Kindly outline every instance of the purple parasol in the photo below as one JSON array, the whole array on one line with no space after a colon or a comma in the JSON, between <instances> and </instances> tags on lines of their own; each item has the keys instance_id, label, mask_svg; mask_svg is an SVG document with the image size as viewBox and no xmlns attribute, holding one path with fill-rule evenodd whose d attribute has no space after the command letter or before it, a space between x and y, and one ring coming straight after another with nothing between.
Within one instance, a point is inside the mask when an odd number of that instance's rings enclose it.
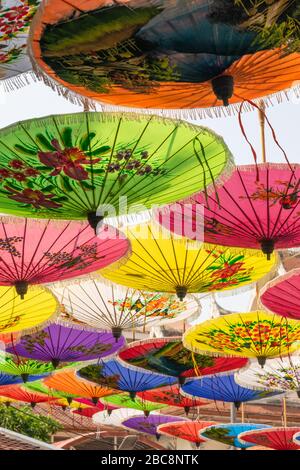
<instances>
[{"instance_id":1,"label":"purple parasol","mask_svg":"<svg viewBox=\"0 0 300 470\"><path fill-rule=\"evenodd\" d=\"M97 330L89 328L84 329L80 326L67 322L57 321L42 329L22 337L19 343L7 349L7 351L21 356L47 362L51 362L54 367L58 366L60 362L86 361L106 357L115 353L125 344L125 339L121 336L117 341L110 332Z\"/></svg>"},{"instance_id":2,"label":"purple parasol","mask_svg":"<svg viewBox=\"0 0 300 470\"><path fill-rule=\"evenodd\" d=\"M142 433L146 433L154 436L158 439L160 438L160 434L157 432L157 428L159 425L173 422L177 422L181 420L185 421L185 418L179 418L178 416L174 416L159 414L153 414L147 417L143 416L135 416L126 420L122 422L122 426L128 428L128 429L137 431Z\"/></svg>"}]
</instances>

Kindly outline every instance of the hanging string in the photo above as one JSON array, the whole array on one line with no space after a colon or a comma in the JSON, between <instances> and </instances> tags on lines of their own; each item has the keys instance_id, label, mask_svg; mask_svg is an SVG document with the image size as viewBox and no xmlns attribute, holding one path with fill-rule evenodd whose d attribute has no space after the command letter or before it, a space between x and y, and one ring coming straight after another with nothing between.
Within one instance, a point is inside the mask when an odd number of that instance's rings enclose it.
<instances>
[{"instance_id":1,"label":"hanging string","mask_svg":"<svg viewBox=\"0 0 300 470\"><path fill-rule=\"evenodd\" d=\"M287 414L286 401L286 397L284 397L282 398L283 412L283 425L286 429L287 425Z\"/></svg>"},{"instance_id":2,"label":"hanging string","mask_svg":"<svg viewBox=\"0 0 300 470\"><path fill-rule=\"evenodd\" d=\"M294 170L291 165L289 161L288 157L285 151L278 141L275 131L268 118L263 108L258 106L256 103L250 100L246 99L241 103L238 114L239 124L244 137L251 149L254 159L256 165L257 167L257 155L255 150L253 146L249 140L246 134L242 121L242 117L241 117L244 104L247 103L249 104L258 110L260 114L263 118L264 122L266 121L271 131L273 139L276 144L283 154L286 162L288 165L292 173L294 174ZM258 175L258 166L257 168L257 177Z\"/></svg>"},{"instance_id":3,"label":"hanging string","mask_svg":"<svg viewBox=\"0 0 300 470\"><path fill-rule=\"evenodd\" d=\"M261 101L260 104L260 108L258 114L259 114L259 118L261 131L261 136L262 154L262 163L266 163L267 162L266 155L266 150L265 131L265 105L264 101Z\"/></svg>"},{"instance_id":4,"label":"hanging string","mask_svg":"<svg viewBox=\"0 0 300 470\"><path fill-rule=\"evenodd\" d=\"M241 408L241 422L244 423L244 404L242 401Z\"/></svg>"}]
</instances>

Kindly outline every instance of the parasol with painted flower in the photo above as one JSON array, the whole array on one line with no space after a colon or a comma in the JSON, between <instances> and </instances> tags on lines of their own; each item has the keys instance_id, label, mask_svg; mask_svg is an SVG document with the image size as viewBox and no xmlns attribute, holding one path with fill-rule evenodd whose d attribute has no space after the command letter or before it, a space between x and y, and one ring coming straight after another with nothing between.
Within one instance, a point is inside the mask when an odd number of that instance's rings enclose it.
<instances>
[{"instance_id":1,"label":"parasol with painted flower","mask_svg":"<svg viewBox=\"0 0 300 470\"><path fill-rule=\"evenodd\" d=\"M122 336L116 340L110 332L92 329L93 328L82 328L82 326L59 320L54 323L52 323L42 329L37 330L28 335L23 335L19 343L8 348L9 352L22 356L52 364L52 367L57 368L60 363L79 361L87 361L102 358L114 354L125 344L125 340Z\"/></svg>"},{"instance_id":2,"label":"parasol with painted flower","mask_svg":"<svg viewBox=\"0 0 300 470\"><path fill-rule=\"evenodd\" d=\"M29 285L58 282L74 277L86 275L92 272L117 262L126 255L129 249L129 242L115 228L108 226L103 226L97 238L88 224L72 221L64 221L58 222L49 220L41 221L26 219L1 217L0 222L0 285L15 286L18 293L23 298L27 291Z\"/></svg>"},{"instance_id":3,"label":"parasol with painted flower","mask_svg":"<svg viewBox=\"0 0 300 470\"><path fill-rule=\"evenodd\" d=\"M152 2L121 1L109 6L102 0L87 5L82 0L68 5L64 0L51 0L44 3L32 27L31 53L37 74L43 76L46 83L75 99L73 95L82 95L87 99L124 107L168 110L174 114L175 110L188 109L187 115L195 117L195 108L201 116L225 115L220 105L236 104L245 99L259 98L274 94L279 101L285 90L293 86L299 77L300 63L300 54L284 49L285 44L270 45L267 41L256 41L258 34L256 30L244 31L234 26L210 20L210 13L213 3L207 0L180 0L175 3L168 0ZM70 92L65 92L66 87Z\"/></svg>"},{"instance_id":4,"label":"parasol with painted flower","mask_svg":"<svg viewBox=\"0 0 300 470\"><path fill-rule=\"evenodd\" d=\"M276 428L271 428L244 432L239 435L239 439L242 442L249 443L270 448L274 450L279 450L283 451L292 450L299 450L300 444L293 440L294 435L300 432L300 427L274 427Z\"/></svg>"},{"instance_id":5,"label":"parasol with painted flower","mask_svg":"<svg viewBox=\"0 0 300 470\"><path fill-rule=\"evenodd\" d=\"M264 424L250 423L239 423L217 424L205 428L200 432L200 436L205 438L211 440L217 441L227 445L242 449L246 449L255 445L249 442L243 442L239 439L239 435L242 433L254 430L258 430L272 427Z\"/></svg>"},{"instance_id":6,"label":"parasol with painted flower","mask_svg":"<svg viewBox=\"0 0 300 470\"><path fill-rule=\"evenodd\" d=\"M194 354L183 346L181 337L163 337L165 338L148 339L131 343L120 352L118 356L120 360L126 365L139 371L146 371L176 378L181 385L189 378L200 376L216 375L224 373L232 373L247 365L248 360L244 358L238 358L210 357L206 355Z\"/></svg>"},{"instance_id":7,"label":"parasol with painted flower","mask_svg":"<svg viewBox=\"0 0 300 470\"><path fill-rule=\"evenodd\" d=\"M153 222L147 225L139 225L126 229L126 234L132 244L132 252L125 263L118 270L111 268L106 268L101 271L101 275L113 282L146 291L176 293L181 301L187 293L195 293L210 292L234 289L248 285L262 278L274 268L277 262L276 255L271 256L271 261L267 262L263 254L258 251L204 244L174 235L163 227Z\"/></svg>"},{"instance_id":8,"label":"parasol with painted flower","mask_svg":"<svg viewBox=\"0 0 300 470\"><path fill-rule=\"evenodd\" d=\"M235 379L240 385L255 389L278 390L285 392L296 392L300 398L300 359L297 354L292 356L272 359L268 360L263 370L257 365L252 363L245 369L240 371L236 374Z\"/></svg>"},{"instance_id":9,"label":"parasol with painted flower","mask_svg":"<svg viewBox=\"0 0 300 470\"><path fill-rule=\"evenodd\" d=\"M182 303L177 300L175 296L158 293L147 293L132 289L126 289L120 286L113 284L108 285L96 279L92 279L63 287L53 287L52 290L72 319L77 320L97 328L102 328L111 330L116 339L121 335L123 330L134 330L141 327L144 330L146 326L160 325L180 321L185 319L194 314L200 309L200 305L194 297L189 296Z\"/></svg>"},{"instance_id":10,"label":"parasol with painted flower","mask_svg":"<svg viewBox=\"0 0 300 470\"><path fill-rule=\"evenodd\" d=\"M202 354L226 356L237 356L257 359L262 368L266 362L267 358L273 358L287 356L300 348L300 326L299 322L292 320L288 320L273 314L258 310L246 313L235 314L231 314L209 320L188 329L183 336L183 343L185 347L195 353Z\"/></svg>"},{"instance_id":11,"label":"parasol with painted flower","mask_svg":"<svg viewBox=\"0 0 300 470\"><path fill-rule=\"evenodd\" d=\"M112 218L149 209L154 205L169 203L188 196L216 183L220 175L232 170L232 157L222 138L207 129L182 122L168 120L153 116L110 113L98 113L94 112L52 116L17 123L0 131L0 200L2 212L27 217L50 219L87 220L96 232L106 215Z\"/></svg>"}]
</instances>

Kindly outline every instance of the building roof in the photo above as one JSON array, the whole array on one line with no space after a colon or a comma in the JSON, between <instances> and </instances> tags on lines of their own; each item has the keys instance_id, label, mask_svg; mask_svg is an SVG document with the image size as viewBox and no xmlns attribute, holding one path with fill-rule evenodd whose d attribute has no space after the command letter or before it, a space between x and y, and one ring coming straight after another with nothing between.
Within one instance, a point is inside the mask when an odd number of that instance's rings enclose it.
<instances>
[{"instance_id":1,"label":"building roof","mask_svg":"<svg viewBox=\"0 0 300 470\"><path fill-rule=\"evenodd\" d=\"M15 432L4 428L0 428L0 450L31 450L29 451L36 450L59 450L54 446L35 439L29 437Z\"/></svg>"}]
</instances>

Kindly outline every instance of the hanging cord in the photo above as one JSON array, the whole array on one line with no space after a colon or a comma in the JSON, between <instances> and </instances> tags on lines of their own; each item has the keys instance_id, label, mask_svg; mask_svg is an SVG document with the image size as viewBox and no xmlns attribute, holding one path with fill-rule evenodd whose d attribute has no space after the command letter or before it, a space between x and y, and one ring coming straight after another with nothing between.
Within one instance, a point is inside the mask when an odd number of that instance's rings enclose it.
<instances>
[{"instance_id":1,"label":"hanging cord","mask_svg":"<svg viewBox=\"0 0 300 470\"><path fill-rule=\"evenodd\" d=\"M18 366L20 364L21 364L22 361L21 360L19 356L17 351L16 350L13 337L13 333L11 333L11 342L14 353L17 359Z\"/></svg>"},{"instance_id":2,"label":"hanging cord","mask_svg":"<svg viewBox=\"0 0 300 470\"><path fill-rule=\"evenodd\" d=\"M193 147L195 155L202 168L203 172L204 191L206 204L208 209L210 209L209 206L206 177L206 170L201 157L198 152L196 148L196 142L199 144L202 156L205 162L205 164L209 172L214 189L215 193L216 200L218 204L219 208L221 208L220 206L220 202L216 185L214 177L211 169L207 160L205 151L204 147L202 143L198 137L196 137L193 141Z\"/></svg>"},{"instance_id":3,"label":"hanging cord","mask_svg":"<svg viewBox=\"0 0 300 470\"><path fill-rule=\"evenodd\" d=\"M286 429L287 425L287 414L286 401L286 397L283 397L282 400L282 406L283 410L282 408L283 418L283 425Z\"/></svg>"},{"instance_id":4,"label":"hanging cord","mask_svg":"<svg viewBox=\"0 0 300 470\"><path fill-rule=\"evenodd\" d=\"M262 156L262 163L266 163L267 162L266 155L266 150L265 131L265 114L264 116L265 110L265 104L262 100L260 103L260 108L258 112L259 116L260 125L261 131L261 136Z\"/></svg>"},{"instance_id":5,"label":"hanging cord","mask_svg":"<svg viewBox=\"0 0 300 470\"><path fill-rule=\"evenodd\" d=\"M278 141L275 131L270 122L263 108L258 106L257 104L250 100L243 100L240 106L238 116L239 124L243 135L246 141L249 145L253 156L256 167L257 181L259 181L259 173L257 159L257 154L253 146L249 140L245 131L242 121L242 112L244 104L247 103L254 107L259 111L260 115L261 122L263 123L263 128L266 121L272 133L273 140L282 152L284 156L285 160L289 167L292 173L294 174L294 170L291 165L288 159L287 155L285 151Z\"/></svg>"}]
</instances>

